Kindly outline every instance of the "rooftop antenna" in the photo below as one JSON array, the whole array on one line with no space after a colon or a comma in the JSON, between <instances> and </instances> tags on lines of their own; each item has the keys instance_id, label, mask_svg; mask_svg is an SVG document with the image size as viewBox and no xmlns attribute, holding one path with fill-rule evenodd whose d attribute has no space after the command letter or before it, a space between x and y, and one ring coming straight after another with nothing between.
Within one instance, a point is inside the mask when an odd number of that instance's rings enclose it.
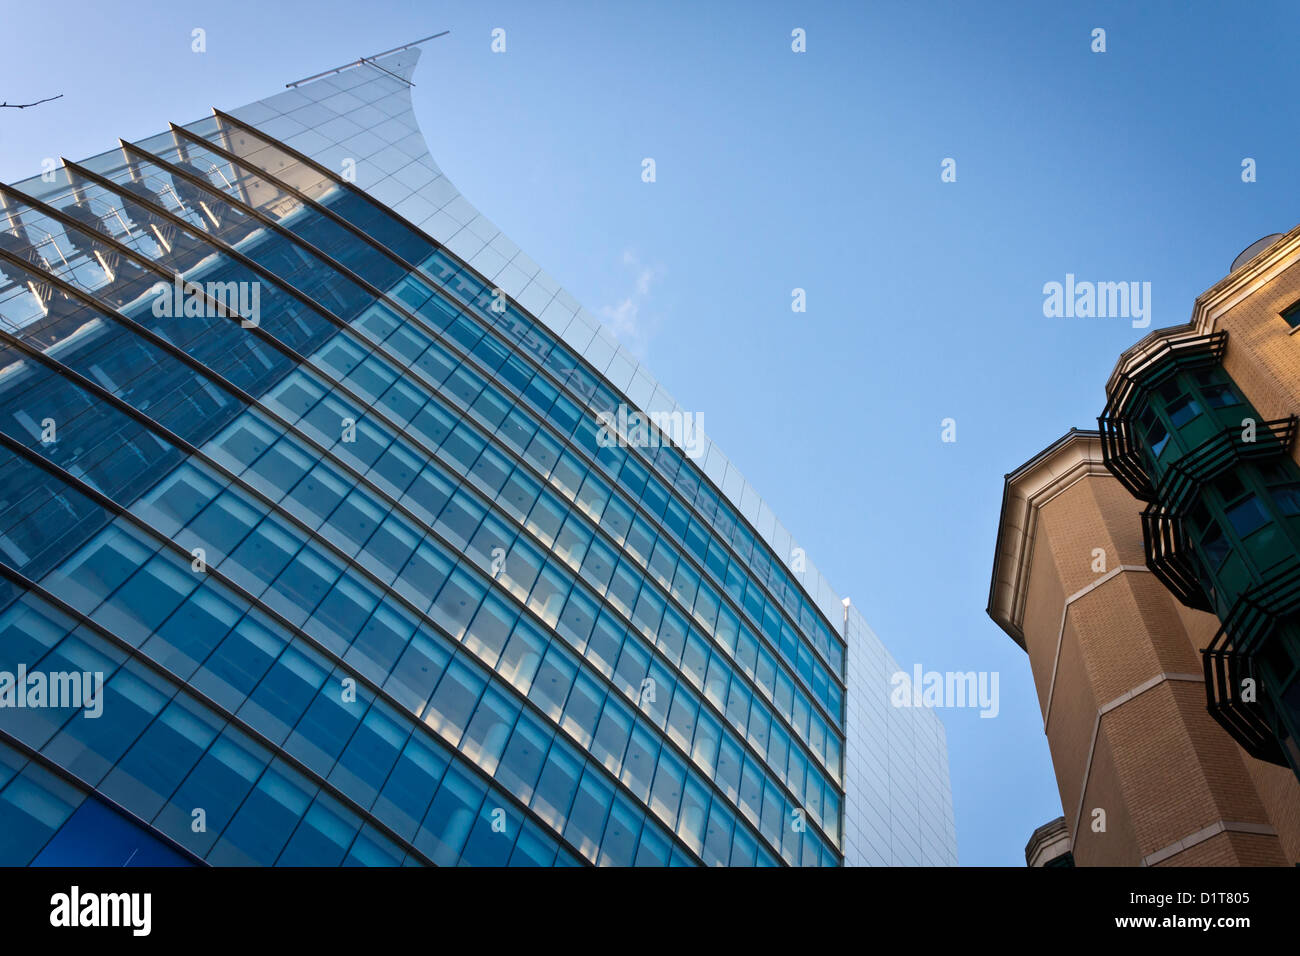
<instances>
[{"instance_id":1,"label":"rooftop antenna","mask_svg":"<svg viewBox=\"0 0 1300 956\"><path fill-rule=\"evenodd\" d=\"M335 68L295 81L286 84L286 88L294 88L299 85L361 65L369 65L413 87L415 85L378 65L374 61L379 58L414 47L420 44L450 34L450 29L440 32L403 45L368 56L362 56L356 60Z\"/></svg>"}]
</instances>

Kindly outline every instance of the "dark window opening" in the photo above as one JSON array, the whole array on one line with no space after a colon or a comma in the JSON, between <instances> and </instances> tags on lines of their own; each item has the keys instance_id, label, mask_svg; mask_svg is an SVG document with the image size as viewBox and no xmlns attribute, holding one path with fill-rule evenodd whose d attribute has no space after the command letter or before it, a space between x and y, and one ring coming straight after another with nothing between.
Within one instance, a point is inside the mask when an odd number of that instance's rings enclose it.
<instances>
[{"instance_id":1,"label":"dark window opening","mask_svg":"<svg viewBox=\"0 0 1300 956\"><path fill-rule=\"evenodd\" d=\"M1228 555L1231 549L1220 527L1214 520L1207 517L1206 522L1208 529L1201 539L1201 545L1202 553L1212 572L1217 572Z\"/></svg>"},{"instance_id":2,"label":"dark window opening","mask_svg":"<svg viewBox=\"0 0 1300 956\"><path fill-rule=\"evenodd\" d=\"M1220 384L1212 384L1202 387L1202 395L1210 406L1216 408L1221 408L1244 404L1243 400L1231 386Z\"/></svg>"},{"instance_id":3,"label":"dark window opening","mask_svg":"<svg viewBox=\"0 0 1300 956\"><path fill-rule=\"evenodd\" d=\"M1247 490L1238 474L1234 472L1228 472L1219 478L1217 482L1217 488L1223 499L1225 504L1231 505L1238 499L1246 494Z\"/></svg>"},{"instance_id":4,"label":"dark window opening","mask_svg":"<svg viewBox=\"0 0 1300 956\"><path fill-rule=\"evenodd\" d=\"M1169 440L1169 434L1162 423L1156 419L1147 430L1147 439L1153 456L1158 458Z\"/></svg>"},{"instance_id":5,"label":"dark window opening","mask_svg":"<svg viewBox=\"0 0 1300 956\"><path fill-rule=\"evenodd\" d=\"M1281 313L1281 316L1291 328L1295 328L1300 325L1300 302L1296 302Z\"/></svg>"},{"instance_id":6,"label":"dark window opening","mask_svg":"<svg viewBox=\"0 0 1300 956\"><path fill-rule=\"evenodd\" d=\"M1288 517L1300 515L1300 484L1294 483L1273 487L1274 500L1282 514Z\"/></svg>"},{"instance_id":7,"label":"dark window opening","mask_svg":"<svg viewBox=\"0 0 1300 956\"><path fill-rule=\"evenodd\" d=\"M1168 406L1167 411L1174 427L1181 427L1202 413L1199 405L1192 397L1183 395Z\"/></svg>"},{"instance_id":8,"label":"dark window opening","mask_svg":"<svg viewBox=\"0 0 1300 956\"><path fill-rule=\"evenodd\" d=\"M1269 523L1269 515L1255 495L1251 492L1242 501L1226 509L1226 517L1239 538L1243 539L1260 528Z\"/></svg>"}]
</instances>

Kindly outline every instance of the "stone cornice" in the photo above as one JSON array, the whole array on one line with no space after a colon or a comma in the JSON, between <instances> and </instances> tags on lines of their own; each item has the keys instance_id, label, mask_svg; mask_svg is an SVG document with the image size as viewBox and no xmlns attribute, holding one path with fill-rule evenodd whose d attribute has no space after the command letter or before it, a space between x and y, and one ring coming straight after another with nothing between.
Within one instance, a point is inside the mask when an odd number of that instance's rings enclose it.
<instances>
[{"instance_id":1,"label":"stone cornice","mask_svg":"<svg viewBox=\"0 0 1300 956\"><path fill-rule=\"evenodd\" d=\"M1230 273L1196 299L1190 321L1186 324L1154 330L1122 353L1105 387L1109 399L1124 377L1141 367L1166 341L1205 335L1214 332L1221 316L1244 299L1252 295L1300 259L1300 226L1297 226L1244 265Z\"/></svg>"},{"instance_id":2,"label":"stone cornice","mask_svg":"<svg viewBox=\"0 0 1300 956\"><path fill-rule=\"evenodd\" d=\"M1030 867L1040 867L1072 850L1069 831L1065 819L1061 816L1037 828L1033 833L1025 848L1026 863Z\"/></svg>"},{"instance_id":3,"label":"stone cornice","mask_svg":"<svg viewBox=\"0 0 1300 956\"><path fill-rule=\"evenodd\" d=\"M1080 479L1093 475L1111 476L1103 462L1101 439L1097 431L1072 430L1006 476L991 581L987 613L1020 647L1025 648L1023 624L1034 538L1039 508Z\"/></svg>"}]
</instances>

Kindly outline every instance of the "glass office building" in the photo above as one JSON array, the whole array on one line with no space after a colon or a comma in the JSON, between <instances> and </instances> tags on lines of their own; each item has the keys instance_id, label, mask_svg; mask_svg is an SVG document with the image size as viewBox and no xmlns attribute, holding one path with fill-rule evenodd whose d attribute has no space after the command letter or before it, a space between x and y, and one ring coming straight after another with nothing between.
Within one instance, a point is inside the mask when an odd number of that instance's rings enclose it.
<instances>
[{"instance_id":1,"label":"glass office building","mask_svg":"<svg viewBox=\"0 0 1300 956\"><path fill-rule=\"evenodd\" d=\"M841 602L742 476L709 441L692 457L652 428L608 440L620 408L667 414L681 410L595 320L458 194L433 162L411 112L412 46L341 68L252 105L169 130L0 191L0 864L427 865L732 865L955 864L956 854L943 727L931 711L888 708L888 676L898 667L847 601Z\"/></svg>"}]
</instances>

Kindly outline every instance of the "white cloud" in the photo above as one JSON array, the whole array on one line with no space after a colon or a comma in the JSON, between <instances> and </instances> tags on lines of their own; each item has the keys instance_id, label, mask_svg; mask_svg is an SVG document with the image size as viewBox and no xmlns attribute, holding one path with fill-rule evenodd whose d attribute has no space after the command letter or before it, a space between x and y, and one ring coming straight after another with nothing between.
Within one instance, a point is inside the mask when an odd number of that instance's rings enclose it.
<instances>
[{"instance_id":1,"label":"white cloud","mask_svg":"<svg viewBox=\"0 0 1300 956\"><path fill-rule=\"evenodd\" d=\"M641 313L641 308L649 296L652 285L661 276L662 268L645 266L631 250L625 250L622 257L623 264L630 267L634 273L633 291L616 304L601 307L599 313L621 344L628 348L638 359L644 359L651 339L659 324L656 317L644 318Z\"/></svg>"}]
</instances>

